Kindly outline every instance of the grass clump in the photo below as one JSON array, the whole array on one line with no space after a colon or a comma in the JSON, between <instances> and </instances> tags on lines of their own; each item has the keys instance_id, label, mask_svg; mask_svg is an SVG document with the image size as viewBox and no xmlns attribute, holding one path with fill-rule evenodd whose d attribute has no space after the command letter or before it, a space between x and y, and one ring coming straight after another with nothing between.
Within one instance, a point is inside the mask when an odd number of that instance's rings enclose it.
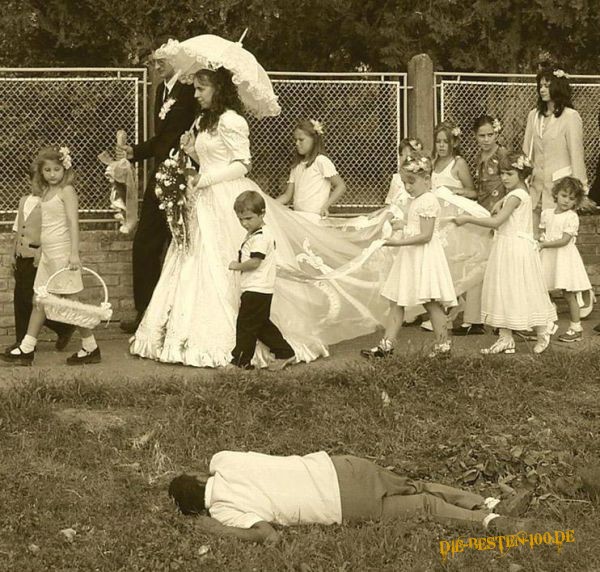
<instances>
[{"instance_id":1,"label":"grass clump","mask_svg":"<svg viewBox=\"0 0 600 572\"><path fill-rule=\"evenodd\" d=\"M104 379L99 369L90 378L74 372L70 378L32 375L25 383L4 390L0 400L0 507L0 569L29 570L389 570L508 570L509 564L519 564L527 570L592 570L600 567L597 507L579 487L578 473L600 458L598 434L600 355L579 353L534 360L529 357L486 359L475 357L426 360L416 354L375 363L350 363L341 369L291 368L278 375L263 372L214 375L207 381L172 376L125 383ZM287 529L281 545L270 549L207 537L194 529L194 520L177 515L166 496L166 484L176 472L205 470L212 454L223 449L250 450L279 455L304 454L319 450L364 456L407 475L474 489L488 496L527 486L536 493L529 515L539 519L541 530L575 529L576 541L558 553L554 547L520 548L507 553L467 551L442 564L438 542L474 532L418 518L400 523ZM59 530L66 528L77 530L73 542L68 542ZM202 557L197 549L209 544L210 552Z\"/></svg>"}]
</instances>

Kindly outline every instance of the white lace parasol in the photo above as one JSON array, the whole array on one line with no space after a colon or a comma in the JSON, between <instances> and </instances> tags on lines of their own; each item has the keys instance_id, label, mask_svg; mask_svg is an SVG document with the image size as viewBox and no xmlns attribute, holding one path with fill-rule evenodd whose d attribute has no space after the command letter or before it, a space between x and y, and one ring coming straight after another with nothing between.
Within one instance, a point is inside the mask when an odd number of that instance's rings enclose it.
<instances>
[{"instance_id":1,"label":"white lace parasol","mask_svg":"<svg viewBox=\"0 0 600 572\"><path fill-rule=\"evenodd\" d=\"M281 110L268 75L252 54L242 47L241 41L233 42L217 36L208 34L194 37L181 42L171 39L157 50L157 54L169 60L183 83L191 83L196 72L202 69L214 70L223 67L231 72L233 82L237 87L240 98L248 112L259 118L278 115Z\"/></svg>"}]
</instances>

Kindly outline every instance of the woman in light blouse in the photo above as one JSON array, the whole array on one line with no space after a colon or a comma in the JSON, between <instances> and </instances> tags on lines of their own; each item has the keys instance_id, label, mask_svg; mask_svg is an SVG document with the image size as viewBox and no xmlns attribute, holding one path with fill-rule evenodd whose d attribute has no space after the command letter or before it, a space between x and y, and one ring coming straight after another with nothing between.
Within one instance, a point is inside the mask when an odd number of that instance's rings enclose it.
<instances>
[{"instance_id":1,"label":"woman in light blouse","mask_svg":"<svg viewBox=\"0 0 600 572\"><path fill-rule=\"evenodd\" d=\"M566 73L559 69L546 68L538 73L537 79L538 106L529 113L523 145L523 151L533 162L533 172L530 191L534 211L538 216L534 216L534 224L536 228L541 210L554 207L554 201L551 191L553 182L566 176L573 176L582 182L586 191L588 187L584 159L583 136L583 126L581 116L573 107L571 99L571 90ZM537 233L537 228L532 229Z\"/></svg>"}]
</instances>

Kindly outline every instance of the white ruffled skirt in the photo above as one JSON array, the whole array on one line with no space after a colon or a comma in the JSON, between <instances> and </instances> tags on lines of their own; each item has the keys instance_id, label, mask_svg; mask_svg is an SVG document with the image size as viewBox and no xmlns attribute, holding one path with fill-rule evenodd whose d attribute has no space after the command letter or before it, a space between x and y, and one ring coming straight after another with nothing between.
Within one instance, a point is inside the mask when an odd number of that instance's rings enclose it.
<instances>
[{"instance_id":1,"label":"white ruffled skirt","mask_svg":"<svg viewBox=\"0 0 600 572\"><path fill-rule=\"evenodd\" d=\"M255 190L262 193L267 205L265 221L275 239L278 272L270 317L295 351L297 360L308 362L328 354L328 345L373 332L384 318L385 308L378 294L377 286L379 278L377 269L364 269L359 276L335 281L319 281L311 278L343 265L361 254L361 248L348 242L340 231L315 225L264 194L252 180L241 178L231 182L219 183L198 192L189 225L191 239L188 252L182 252L172 243L167 253L161 275L150 304L136 333L130 348L132 354L164 362L201 367L215 367L229 364L235 343L236 325L240 296L239 273L228 270L229 262L237 259L238 250L246 234L232 209L235 198L244 191ZM252 364L261 367L267 365L271 358L266 348L259 342Z\"/></svg>"}]
</instances>

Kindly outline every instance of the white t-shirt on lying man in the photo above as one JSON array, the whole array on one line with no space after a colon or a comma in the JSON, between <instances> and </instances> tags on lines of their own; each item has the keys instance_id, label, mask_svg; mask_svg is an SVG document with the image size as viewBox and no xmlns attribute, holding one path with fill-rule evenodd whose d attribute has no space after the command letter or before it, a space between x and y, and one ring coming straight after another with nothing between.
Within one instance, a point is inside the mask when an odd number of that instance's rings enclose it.
<instances>
[{"instance_id":1,"label":"white t-shirt on lying man","mask_svg":"<svg viewBox=\"0 0 600 572\"><path fill-rule=\"evenodd\" d=\"M261 521L283 525L320 524L328 525L342 522L342 515L339 485L336 471L329 455L323 451L303 456L274 456L251 452L222 451L212 457L210 467L211 476L206 483L205 496L205 505L211 516L224 525L240 528L249 528Z\"/></svg>"}]
</instances>

